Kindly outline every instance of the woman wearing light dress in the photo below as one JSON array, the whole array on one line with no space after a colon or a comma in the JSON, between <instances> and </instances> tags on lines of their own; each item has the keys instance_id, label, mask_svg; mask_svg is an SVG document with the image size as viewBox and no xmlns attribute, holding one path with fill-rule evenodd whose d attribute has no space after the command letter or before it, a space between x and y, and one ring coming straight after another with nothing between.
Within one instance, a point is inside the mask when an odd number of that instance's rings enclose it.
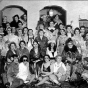
<instances>
[{"instance_id":1,"label":"woman wearing light dress","mask_svg":"<svg viewBox=\"0 0 88 88\"><path fill-rule=\"evenodd\" d=\"M57 52L61 55L64 48L65 43L68 37L67 37L64 29L61 29L60 31L60 35L57 39Z\"/></svg>"},{"instance_id":2,"label":"woman wearing light dress","mask_svg":"<svg viewBox=\"0 0 88 88\"><path fill-rule=\"evenodd\" d=\"M79 53L85 54L86 47L85 40L84 42L82 35L81 37L79 28L75 28L74 32L74 36L72 38L79 51Z\"/></svg>"},{"instance_id":3,"label":"woman wearing light dress","mask_svg":"<svg viewBox=\"0 0 88 88\"><path fill-rule=\"evenodd\" d=\"M49 26L47 31L48 33L48 39L51 40L55 40L56 41L58 34L58 29L55 28L55 25L53 21L50 21Z\"/></svg>"},{"instance_id":4,"label":"woman wearing light dress","mask_svg":"<svg viewBox=\"0 0 88 88\"><path fill-rule=\"evenodd\" d=\"M27 45L28 42L28 29L29 28L25 27L23 29L23 39Z\"/></svg>"}]
</instances>

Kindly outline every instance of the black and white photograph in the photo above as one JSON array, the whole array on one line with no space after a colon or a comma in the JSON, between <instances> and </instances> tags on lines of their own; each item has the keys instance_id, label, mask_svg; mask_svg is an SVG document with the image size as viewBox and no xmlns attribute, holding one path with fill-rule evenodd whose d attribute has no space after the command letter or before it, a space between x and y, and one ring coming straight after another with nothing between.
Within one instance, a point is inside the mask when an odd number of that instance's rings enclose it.
<instances>
[{"instance_id":1,"label":"black and white photograph","mask_svg":"<svg viewBox=\"0 0 88 88\"><path fill-rule=\"evenodd\" d=\"M88 1L86 0L0 0L0 88L88 88Z\"/></svg>"}]
</instances>

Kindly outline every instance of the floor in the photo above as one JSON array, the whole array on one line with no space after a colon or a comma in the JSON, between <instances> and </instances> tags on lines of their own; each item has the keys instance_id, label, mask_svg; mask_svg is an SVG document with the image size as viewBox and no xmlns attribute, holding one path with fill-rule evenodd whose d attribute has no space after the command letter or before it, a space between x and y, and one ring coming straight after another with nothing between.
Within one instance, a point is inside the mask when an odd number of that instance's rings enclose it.
<instances>
[{"instance_id":1,"label":"floor","mask_svg":"<svg viewBox=\"0 0 88 88\"><path fill-rule=\"evenodd\" d=\"M36 83L32 83L32 85L21 86L17 88L88 88L88 83L87 85L86 81L82 80L80 81L68 82L64 82L60 85L62 86L59 86L54 84L52 85L53 84L48 85L50 84L45 84L38 86L35 87L34 84ZM6 88L5 85L4 87L2 83L0 83L0 88Z\"/></svg>"}]
</instances>

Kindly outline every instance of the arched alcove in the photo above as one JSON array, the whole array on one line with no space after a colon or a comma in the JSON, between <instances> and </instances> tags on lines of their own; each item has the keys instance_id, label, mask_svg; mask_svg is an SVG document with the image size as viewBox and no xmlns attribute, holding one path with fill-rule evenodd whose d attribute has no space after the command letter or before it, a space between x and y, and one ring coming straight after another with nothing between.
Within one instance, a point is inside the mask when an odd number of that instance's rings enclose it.
<instances>
[{"instance_id":1,"label":"arched alcove","mask_svg":"<svg viewBox=\"0 0 88 88\"><path fill-rule=\"evenodd\" d=\"M46 6L40 10L40 18L43 14L45 15L49 14L49 12L52 8L52 10L56 10L54 12L54 15L59 14L60 20L62 21L65 26L66 24L66 10L64 9L60 6L54 5L50 5L52 6Z\"/></svg>"},{"instance_id":2,"label":"arched alcove","mask_svg":"<svg viewBox=\"0 0 88 88\"><path fill-rule=\"evenodd\" d=\"M2 18L3 16L7 16L8 20L8 22L11 22L12 21L12 17L17 14L18 14L20 18L24 15L22 14L26 14L27 16L27 10L22 7L23 6L14 5L10 5L5 7L1 10L0 15L0 19L1 17L0 24L1 26L2 22Z\"/></svg>"}]
</instances>

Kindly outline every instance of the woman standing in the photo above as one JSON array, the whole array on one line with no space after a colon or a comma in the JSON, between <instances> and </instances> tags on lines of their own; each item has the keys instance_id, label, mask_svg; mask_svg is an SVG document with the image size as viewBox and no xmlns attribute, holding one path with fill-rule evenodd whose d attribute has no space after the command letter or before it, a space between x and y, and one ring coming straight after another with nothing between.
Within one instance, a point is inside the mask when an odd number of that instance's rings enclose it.
<instances>
[{"instance_id":1,"label":"woman standing","mask_svg":"<svg viewBox=\"0 0 88 88\"><path fill-rule=\"evenodd\" d=\"M30 50L34 47L32 45L34 40L34 36L33 31L34 30L30 29L28 31L28 42L27 46L29 51L30 53Z\"/></svg>"},{"instance_id":2,"label":"woman standing","mask_svg":"<svg viewBox=\"0 0 88 88\"><path fill-rule=\"evenodd\" d=\"M65 43L67 39L66 33L64 29L61 29L60 31L60 35L57 39L57 52L61 55L65 45Z\"/></svg>"},{"instance_id":3,"label":"woman standing","mask_svg":"<svg viewBox=\"0 0 88 88\"><path fill-rule=\"evenodd\" d=\"M25 42L27 46L28 40L28 29L29 28L25 27L23 29L23 39Z\"/></svg>"},{"instance_id":4,"label":"woman standing","mask_svg":"<svg viewBox=\"0 0 88 88\"><path fill-rule=\"evenodd\" d=\"M83 55L86 49L86 45L84 39L83 41L83 37L80 35L80 31L79 28L75 28L74 33L75 33L73 37L71 38L74 40L76 47L77 45L78 50L82 51L79 53L83 53L81 54Z\"/></svg>"}]
</instances>

